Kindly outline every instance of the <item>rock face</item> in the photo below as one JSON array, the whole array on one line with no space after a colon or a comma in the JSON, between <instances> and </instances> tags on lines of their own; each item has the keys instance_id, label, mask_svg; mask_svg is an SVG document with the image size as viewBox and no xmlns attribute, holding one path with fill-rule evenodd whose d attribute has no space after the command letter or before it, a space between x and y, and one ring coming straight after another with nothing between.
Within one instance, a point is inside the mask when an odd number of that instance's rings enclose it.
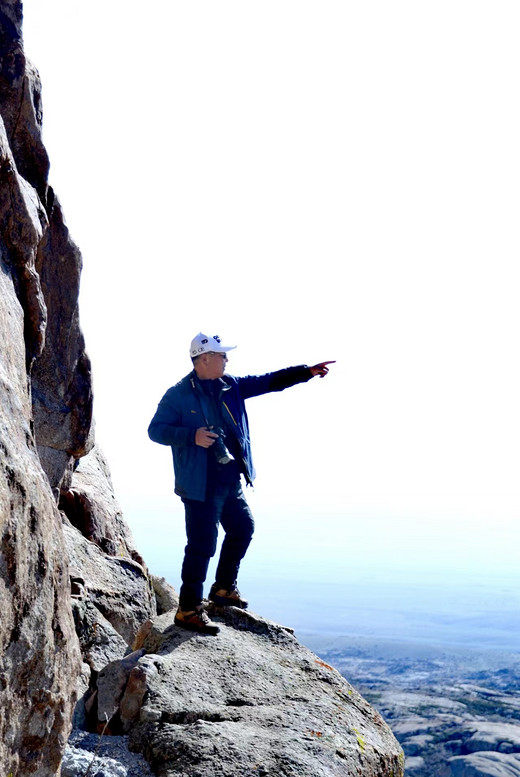
<instances>
[{"instance_id":1,"label":"rock face","mask_svg":"<svg viewBox=\"0 0 520 777\"><path fill-rule=\"evenodd\" d=\"M59 506L73 525L86 539L95 544L108 555L122 557L130 557L142 566L143 560L136 550L131 533L123 518L122 512L116 500L107 463L101 451L96 446L89 455L80 459L71 476L67 480L68 488L62 485Z\"/></svg>"},{"instance_id":2,"label":"rock face","mask_svg":"<svg viewBox=\"0 0 520 777\"><path fill-rule=\"evenodd\" d=\"M48 182L49 161L41 140L41 89L37 71L24 57L21 32L22 8L21 0L0 0L0 377L2 392L0 411L0 760L2 777L57 777L65 751L64 774L83 777L93 759L80 746L79 732L100 732L145 754L158 775L276 775L398 777L403 773L400 747L378 714L331 668L299 644L288 630L233 608L216 614L223 624L216 639L183 633L172 624L178 596L165 581L150 577L115 498L106 461L94 443L90 365L79 324L78 303L81 256L66 227L59 202ZM98 773L136 775L140 766L128 768L113 756L125 748L120 744L105 757ZM72 725L76 726L73 743L66 749Z\"/></svg>"},{"instance_id":3,"label":"rock face","mask_svg":"<svg viewBox=\"0 0 520 777\"><path fill-rule=\"evenodd\" d=\"M106 661L123 656L142 621L155 613L155 597L148 577L115 502L105 461L96 449L81 468L75 465L93 446L90 365L79 326L78 301L81 255L68 233L58 201L47 181L49 162L41 140L41 89L37 71L24 57L21 32L22 6L18 0L1 0L0 5L0 377L2 393L0 408L0 655L0 764L5 775L48 777L57 773L69 732L80 678L80 693L84 693ZM73 617L68 559L74 564L72 575L75 588ZM77 631L85 646L83 671ZM89 641L85 635L99 626L99 636ZM58 509L57 500L75 526Z\"/></svg>"},{"instance_id":4,"label":"rock face","mask_svg":"<svg viewBox=\"0 0 520 777\"><path fill-rule=\"evenodd\" d=\"M3 400L0 404L0 609L0 762L6 775L55 775L70 727L80 656L70 607L68 574L59 511L37 453L31 398L31 368L44 350L47 316L44 295L36 267L38 251L50 223L44 206L47 162L39 134L39 83L35 71L25 62L20 39L21 5L13 2L0 4L0 324L0 376Z\"/></svg>"}]
</instances>

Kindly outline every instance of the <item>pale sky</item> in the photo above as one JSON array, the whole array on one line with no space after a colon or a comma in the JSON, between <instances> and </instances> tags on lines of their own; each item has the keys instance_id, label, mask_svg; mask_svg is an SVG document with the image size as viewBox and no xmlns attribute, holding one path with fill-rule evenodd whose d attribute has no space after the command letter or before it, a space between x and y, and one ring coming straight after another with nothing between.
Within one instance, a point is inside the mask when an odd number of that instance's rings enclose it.
<instances>
[{"instance_id":1,"label":"pale sky","mask_svg":"<svg viewBox=\"0 0 520 777\"><path fill-rule=\"evenodd\" d=\"M50 180L62 202L70 231L84 254L81 319L94 369L97 437L109 460L118 496L138 541L165 554L164 528L174 522L182 538L182 505L174 496L170 451L148 441L146 428L164 391L192 368L187 354L191 338L201 330L237 345L227 369L236 375L262 372L296 363L336 359L327 378L248 403L258 480L250 501L259 525L257 560L271 553L283 563L284 554L355 564L376 558L400 569L403 564L518 568L520 501L520 399L518 274L520 193L519 10L517 2L354 2L158 0L148 9L130 0L25 0L25 47L43 79L44 138L51 160Z\"/></svg>"}]
</instances>

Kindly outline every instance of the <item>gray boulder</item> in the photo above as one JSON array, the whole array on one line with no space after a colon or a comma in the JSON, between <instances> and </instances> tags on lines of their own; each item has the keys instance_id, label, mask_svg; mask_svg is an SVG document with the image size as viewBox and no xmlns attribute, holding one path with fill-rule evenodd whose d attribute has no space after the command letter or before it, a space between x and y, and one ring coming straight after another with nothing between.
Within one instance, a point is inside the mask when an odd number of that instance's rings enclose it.
<instances>
[{"instance_id":1,"label":"gray boulder","mask_svg":"<svg viewBox=\"0 0 520 777\"><path fill-rule=\"evenodd\" d=\"M61 773L60 777L84 777L88 774L91 777L127 777L128 771L124 765L112 758L99 757L86 751L70 746L65 751L61 767Z\"/></svg>"},{"instance_id":2,"label":"gray boulder","mask_svg":"<svg viewBox=\"0 0 520 777\"><path fill-rule=\"evenodd\" d=\"M403 775L404 758L400 747L380 715L332 668L299 643L290 631L252 613L232 608L214 609L214 618L222 626L216 637L188 633L173 624L173 611L157 617L144 644L144 648L158 655L157 672L148 676L148 689L138 722L130 731L131 748L144 753L159 777L185 776L222 777L269 775L302 775L316 777L362 774L366 777Z\"/></svg>"}]
</instances>

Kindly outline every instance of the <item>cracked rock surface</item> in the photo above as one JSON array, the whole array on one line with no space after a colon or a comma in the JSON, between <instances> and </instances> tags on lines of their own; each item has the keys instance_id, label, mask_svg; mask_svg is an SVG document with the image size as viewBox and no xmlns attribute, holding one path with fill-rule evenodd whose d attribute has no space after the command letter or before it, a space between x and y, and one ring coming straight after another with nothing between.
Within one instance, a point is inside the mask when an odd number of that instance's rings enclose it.
<instances>
[{"instance_id":1,"label":"cracked rock surface","mask_svg":"<svg viewBox=\"0 0 520 777\"><path fill-rule=\"evenodd\" d=\"M143 645L153 656L157 672L149 676L149 686L139 720L130 733L130 749L143 752L159 776L211 777L259 775L303 775L315 777L353 775L398 777L403 774L403 757L400 747L382 718L339 673L298 642L291 631L251 613L232 608L214 608L209 611L222 628L217 636L200 635L182 630L173 623L174 611L156 617Z\"/></svg>"}]
</instances>

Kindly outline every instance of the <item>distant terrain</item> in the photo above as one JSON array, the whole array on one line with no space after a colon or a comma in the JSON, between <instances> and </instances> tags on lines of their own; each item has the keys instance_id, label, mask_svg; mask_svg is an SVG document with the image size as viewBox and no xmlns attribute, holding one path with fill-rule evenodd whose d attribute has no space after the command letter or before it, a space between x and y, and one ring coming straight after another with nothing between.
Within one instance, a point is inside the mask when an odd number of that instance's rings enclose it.
<instances>
[{"instance_id":1,"label":"distant terrain","mask_svg":"<svg viewBox=\"0 0 520 777\"><path fill-rule=\"evenodd\" d=\"M513 652L372 638L307 635L302 640L326 661L336 667L381 713L402 745L406 758L406 774L410 777L520 777L520 652Z\"/></svg>"}]
</instances>

